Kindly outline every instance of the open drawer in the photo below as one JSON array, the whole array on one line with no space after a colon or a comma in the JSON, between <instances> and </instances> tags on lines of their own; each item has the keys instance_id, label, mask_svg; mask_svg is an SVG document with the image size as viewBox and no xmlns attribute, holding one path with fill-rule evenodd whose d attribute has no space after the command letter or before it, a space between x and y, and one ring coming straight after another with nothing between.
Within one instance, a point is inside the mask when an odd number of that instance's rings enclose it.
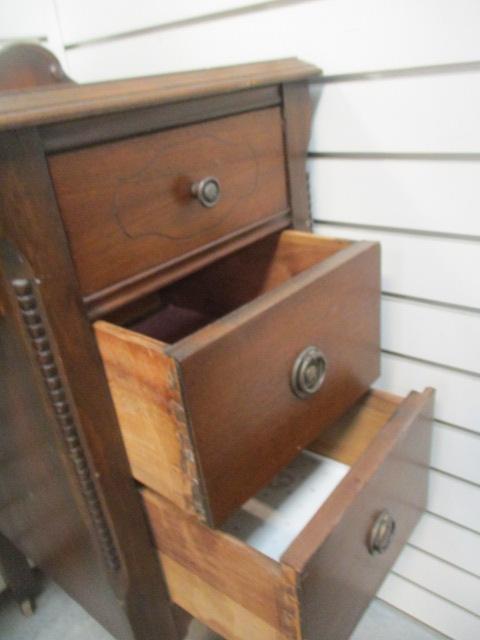
<instances>
[{"instance_id":1,"label":"open drawer","mask_svg":"<svg viewBox=\"0 0 480 640\"><path fill-rule=\"evenodd\" d=\"M346 411L367 390L379 372L379 246L374 243L331 240L292 230L271 236L226 257L122 311L109 320L95 323L96 335L135 478L211 525L217 526L264 485L321 431Z\"/></svg>"},{"instance_id":2,"label":"open drawer","mask_svg":"<svg viewBox=\"0 0 480 640\"><path fill-rule=\"evenodd\" d=\"M379 392L372 392L284 470L265 488L227 521L222 530L212 530L147 488L142 491L153 534L172 599L192 615L228 640L346 640L396 558L425 506L430 443L433 390L428 389L422 393L413 392L404 400Z\"/></svg>"}]
</instances>

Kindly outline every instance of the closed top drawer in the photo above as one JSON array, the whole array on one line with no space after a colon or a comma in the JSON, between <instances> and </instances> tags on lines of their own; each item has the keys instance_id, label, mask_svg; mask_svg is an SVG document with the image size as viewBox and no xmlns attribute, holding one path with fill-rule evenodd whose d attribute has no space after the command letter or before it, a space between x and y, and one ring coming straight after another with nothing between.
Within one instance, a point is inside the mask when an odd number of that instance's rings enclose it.
<instances>
[{"instance_id":1,"label":"closed top drawer","mask_svg":"<svg viewBox=\"0 0 480 640\"><path fill-rule=\"evenodd\" d=\"M193 514L216 526L274 476L295 454L345 411L366 391L379 372L379 247L374 243L333 240L288 230L258 242L218 262L118 313L112 322L99 321L94 327L135 478Z\"/></svg>"},{"instance_id":2,"label":"closed top drawer","mask_svg":"<svg viewBox=\"0 0 480 640\"><path fill-rule=\"evenodd\" d=\"M49 155L49 166L57 198L83 295L89 299L147 277L150 272L200 251L209 251L216 242L225 241L242 230L248 230L271 218L280 217L285 227L288 209L282 120L280 106L241 114L60 153ZM202 184L207 177L216 179Z\"/></svg>"},{"instance_id":3,"label":"closed top drawer","mask_svg":"<svg viewBox=\"0 0 480 640\"><path fill-rule=\"evenodd\" d=\"M425 506L426 500L433 394L431 389L401 399L379 392L370 393L348 414L305 451L268 486L246 504L219 530L211 530L150 490L142 490L154 537L173 601L228 640L346 640L405 543Z\"/></svg>"}]
</instances>

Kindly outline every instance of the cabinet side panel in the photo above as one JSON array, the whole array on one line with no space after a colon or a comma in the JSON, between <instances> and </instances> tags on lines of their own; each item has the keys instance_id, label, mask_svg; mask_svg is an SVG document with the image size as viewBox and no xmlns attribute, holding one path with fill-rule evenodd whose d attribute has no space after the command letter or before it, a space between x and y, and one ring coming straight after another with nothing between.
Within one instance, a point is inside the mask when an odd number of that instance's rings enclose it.
<instances>
[{"instance_id":1,"label":"cabinet side panel","mask_svg":"<svg viewBox=\"0 0 480 640\"><path fill-rule=\"evenodd\" d=\"M6 273L5 252L1 250L2 282L2 314L0 318L0 369L5 385L0 396L0 418L3 426L0 432L0 448L2 452L2 463L0 467L0 531L65 589L121 640L133 638L123 613L113 614L117 606L114 592L108 583L107 575L100 568L101 550L92 545L88 513L76 489L73 475L69 473L66 451L46 396L40 365L29 345L30 337L23 326L19 302L15 295L7 295L12 284ZM106 525L104 529L105 537L110 538L111 554L105 549L105 561L110 557L112 569L119 566L119 557ZM73 429L69 437L78 445ZM88 577L89 589L85 588L84 580ZM76 456L82 456L80 446Z\"/></svg>"},{"instance_id":2,"label":"cabinet side panel","mask_svg":"<svg viewBox=\"0 0 480 640\"><path fill-rule=\"evenodd\" d=\"M11 508L8 515L2 510L2 529L15 543L22 542L22 530L33 536L29 545L23 544L22 550L55 577L58 583L120 640L147 640L161 628L167 638L175 638L175 630L162 580L160 567L151 548L141 504L135 492L102 365L91 328L86 320L67 244L51 187L43 150L35 129L1 134L0 139L0 169L3 177L0 198L2 245L12 247L15 258L2 260L4 306L2 338L8 356L1 361L8 367L7 384L2 400L11 465L4 474L10 490L4 498ZM31 476L27 456L39 457L33 440L37 439L48 454L40 464L53 497L39 514L29 503L41 483ZM23 316L31 303L42 308L41 323L28 324ZM17 278L27 279L41 302L31 300L31 293L18 287ZM59 370L60 387L49 388L51 366ZM46 330L47 344L44 335L32 335L30 329L39 324ZM112 564L102 552L106 542L113 549ZM64 417L68 428L73 425L73 433L69 435L59 427ZM56 522L51 513L52 504L62 524Z\"/></svg>"}]
</instances>

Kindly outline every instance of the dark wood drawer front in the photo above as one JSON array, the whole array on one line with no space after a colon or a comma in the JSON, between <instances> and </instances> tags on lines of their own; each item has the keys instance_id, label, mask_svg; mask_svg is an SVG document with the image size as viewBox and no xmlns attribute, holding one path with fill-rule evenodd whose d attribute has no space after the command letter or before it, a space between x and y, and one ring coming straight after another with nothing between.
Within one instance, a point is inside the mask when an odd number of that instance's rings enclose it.
<instances>
[{"instance_id":1,"label":"dark wood drawer front","mask_svg":"<svg viewBox=\"0 0 480 640\"><path fill-rule=\"evenodd\" d=\"M304 447L343 413L367 390L379 373L379 246L373 243L349 243L289 230L249 247L158 293L160 308L142 320L127 323L128 329L103 322L96 323L97 335L135 478L216 527L265 484ZM319 373L320 388L312 393L299 393L292 378L306 384L310 375ZM318 350L319 358L303 357L299 366L299 354L310 348ZM326 363L323 379L321 357Z\"/></svg>"},{"instance_id":2,"label":"dark wood drawer front","mask_svg":"<svg viewBox=\"0 0 480 640\"><path fill-rule=\"evenodd\" d=\"M227 524L228 532L210 529L148 489L142 491L153 533L173 600L228 640L347 640L361 614L395 560L425 506L431 431L433 393L431 389L419 393L413 392L404 400L378 392L369 393L345 418L312 447L323 454L319 464L325 466L325 457L337 456L340 462L350 462L350 469L311 518L293 539L290 529L297 517L305 521L305 498L294 483L292 492L285 491L283 499L288 503L300 496L297 512L290 510L286 526L281 524L285 514L278 489L266 490L257 496L250 511L247 503L242 511L255 517L249 520L236 519L233 526ZM384 552L371 553L372 528L380 513L389 513L397 526L390 537L387 530L374 538L378 549L384 543ZM258 533L266 523L273 535L287 545L282 554L270 553L276 546L259 540ZM276 487L292 473L291 468L271 484ZM317 493L309 493L309 502L318 500Z\"/></svg>"},{"instance_id":3,"label":"dark wood drawer front","mask_svg":"<svg viewBox=\"0 0 480 640\"><path fill-rule=\"evenodd\" d=\"M209 502L212 522L218 524L262 486L316 436L322 428L326 428L355 402L369 387L379 374L379 253L377 245L360 243L348 247L268 293L173 346L170 352L180 366L187 409L190 415ZM300 399L293 393L291 378L297 357L310 346L320 349L327 363L323 385L312 395Z\"/></svg>"},{"instance_id":4,"label":"dark wood drawer front","mask_svg":"<svg viewBox=\"0 0 480 640\"><path fill-rule=\"evenodd\" d=\"M87 297L169 262L192 253L240 230L287 211L285 164L280 108L275 107L256 111L53 155L49 157L49 166L83 294ZM206 207L190 192L193 184L212 176L219 180L221 193L218 203L212 207Z\"/></svg>"},{"instance_id":5,"label":"dark wood drawer front","mask_svg":"<svg viewBox=\"0 0 480 640\"><path fill-rule=\"evenodd\" d=\"M322 638L330 640L342 640L349 637L367 605L374 596L411 533L426 504L428 467L430 449L433 395L426 393L413 395L404 402L392 418L389 428L370 448L351 473L304 531L303 536L283 559L295 566L303 574L299 586L303 638ZM367 550L374 527L377 526L378 544L382 545L381 534L385 535L383 545L388 543L388 528L393 521L395 527L391 541L382 553ZM306 560L309 541L319 548ZM319 445L318 450L328 456L330 448ZM336 518L340 520L336 526L332 524Z\"/></svg>"}]
</instances>

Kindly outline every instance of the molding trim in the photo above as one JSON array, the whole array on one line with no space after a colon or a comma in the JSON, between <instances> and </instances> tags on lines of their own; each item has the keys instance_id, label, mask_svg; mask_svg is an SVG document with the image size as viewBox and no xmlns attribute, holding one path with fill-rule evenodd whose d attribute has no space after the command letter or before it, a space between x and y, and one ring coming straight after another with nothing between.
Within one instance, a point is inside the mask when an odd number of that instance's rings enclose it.
<instances>
[{"instance_id":1,"label":"molding trim","mask_svg":"<svg viewBox=\"0 0 480 640\"><path fill-rule=\"evenodd\" d=\"M93 479L93 474L79 436L78 426L67 398L66 385L61 376L47 333L47 322L41 309L33 281L25 278L18 278L11 281L23 323L27 331L34 356L47 390L49 401L63 440L73 465L74 470L89 516L106 564L111 571L118 571L121 567L120 557Z\"/></svg>"}]
</instances>

